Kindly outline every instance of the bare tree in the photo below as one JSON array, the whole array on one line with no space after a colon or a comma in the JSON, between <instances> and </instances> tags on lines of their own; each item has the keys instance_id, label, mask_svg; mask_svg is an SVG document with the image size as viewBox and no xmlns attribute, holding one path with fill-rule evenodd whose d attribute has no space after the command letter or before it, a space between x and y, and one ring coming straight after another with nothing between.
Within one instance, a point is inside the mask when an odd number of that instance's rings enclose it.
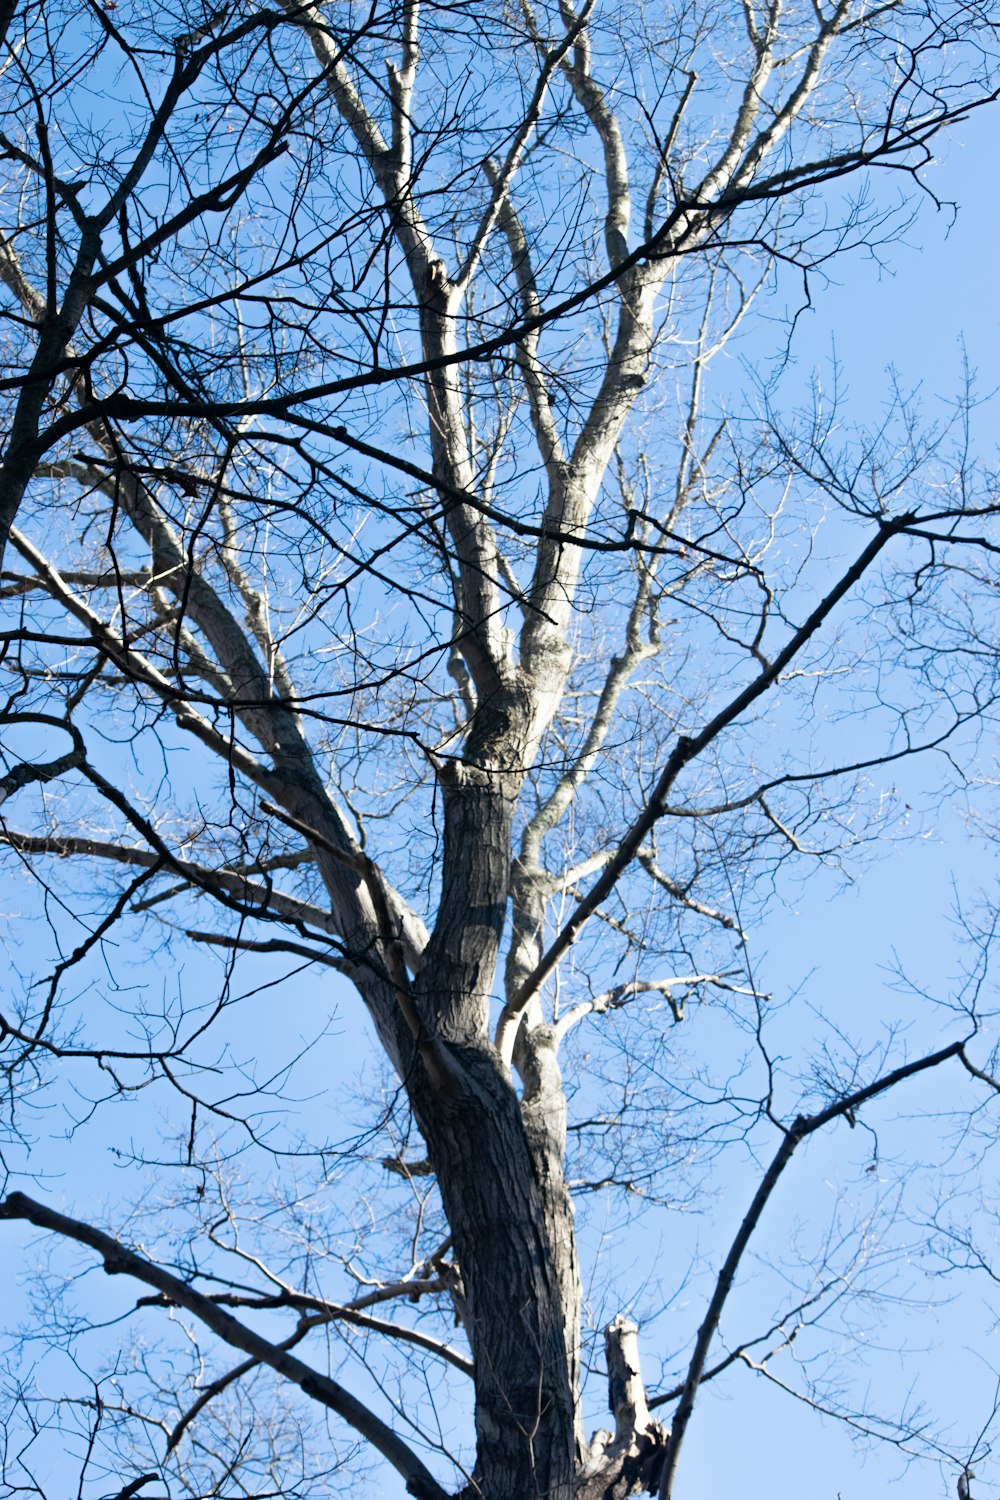
<instances>
[{"instance_id":1,"label":"bare tree","mask_svg":"<svg viewBox=\"0 0 1000 1500\"><path fill-rule=\"evenodd\" d=\"M774 1187L799 1145L931 1071L974 1080L979 1110L999 1091L979 1036L985 938L942 1040L913 1056L898 1043L846 1047L811 1076L770 1052L752 930L779 868L838 858L881 828L862 802L880 768L941 748L961 771L995 698L995 498L957 423L927 433L901 399L873 431L845 437L823 400L783 417L772 392L712 392L712 364L766 297L810 294L834 253L892 243L910 202L866 187L885 168L916 193L936 135L998 92L994 6L691 3L662 16L635 7L375 4L67 9L46 0L6 15L3 235L6 442L0 482L5 568L3 841L26 919L2 1026L11 1173L20 1174L38 1097L88 1119L97 1104L164 1097L178 1135L119 1150L156 1168L148 1204L111 1224L11 1185L0 1211L126 1282L136 1348L59 1398L16 1387L5 1470L12 1491L45 1492L31 1456L48 1430L81 1443L81 1493L296 1494L327 1491L369 1446L424 1500L670 1496L698 1387L739 1363L759 1371L843 1298L849 1273L821 1277L734 1349L719 1345L720 1321ZM673 1389L646 1397L633 1322L614 1316L605 1337L615 1431L585 1436L575 1189L668 1205L697 1184L690 1152L747 1141L762 1162ZM295 1057L255 1056L236 976L273 973L263 955L326 975L328 1002L369 1034L373 1069L345 1130L331 1091L312 1104L309 1138L278 1106L295 1088ZM50 1308L38 1323L79 1372L95 1321ZM730 1018L726 1057L704 1058L691 1011ZM271 1154L281 1171L255 1196L238 1170ZM919 1449L921 1429L901 1423L882 1434ZM314 1073L326 1022L297 1063ZM151 977L187 965L175 988ZM293 1013L292 981L273 995Z\"/></svg>"}]
</instances>

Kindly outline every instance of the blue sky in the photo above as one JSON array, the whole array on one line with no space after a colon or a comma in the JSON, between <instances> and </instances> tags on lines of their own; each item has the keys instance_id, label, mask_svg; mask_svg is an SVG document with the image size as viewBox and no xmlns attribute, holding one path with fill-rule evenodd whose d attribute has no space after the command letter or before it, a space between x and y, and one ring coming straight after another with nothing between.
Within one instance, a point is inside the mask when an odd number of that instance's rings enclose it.
<instances>
[{"instance_id":1,"label":"blue sky","mask_svg":"<svg viewBox=\"0 0 1000 1500\"><path fill-rule=\"evenodd\" d=\"M811 368L827 369L834 355L842 367L848 414L865 421L888 397L891 365L904 389L919 390L929 417L943 410L960 391L966 355L984 396L1000 384L1000 313L996 247L1000 239L1000 202L987 186L995 170L998 129L996 113L983 112L942 142L927 180L939 196L958 201L957 217L926 202L904 242L888 247L884 270L860 255L838 262L799 327L795 370L807 381ZM894 845L848 884L822 873L771 913L763 936L762 982L788 985L800 976L803 1000L853 1023L894 983L897 955L911 979L944 996L960 974L963 945L954 910L956 888L971 908L978 894L995 901L997 854L967 815L978 804L988 809L989 797L974 791L939 808L927 807L914 792L913 827L921 836ZM688 1437L679 1495L685 1500L716 1494L738 1494L748 1499L874 1500L889 1493L922 1500L955 1494L955 1471L912 1466L886 1446L855 1444L844 1429L823 1421L747 1372L723 1395L705 1390ZM952 1285L925 1278L915 1244L913 1287L943 1301L920 1315L901 1307L880 1332L887 1353L869 1357L862 1344L844 1353L845 1376L871 1369L873 1406L894 1375L897 1396L940 1369L938 1418L949 1409L956 1424L990 1414L1000 1361L995 1305L985 1286L959 1306L951 1301ZM838 1193L855 1191L859 1143L843 1127L807 1159L797 1161L773 1210L778 1223L793 1221L796 1211L819 1218ZM879 1117L884 1124L901 1115L900 1132L919 1138L924 1110L941 1109L941 1095L918 1089L893 1101ZM980 412L977 437L984 457L993 453L1000 417L995 400ZM751 1189L736 1186L722 1201L734 1229ZM982 775L996 776L995 746L990 739L983 744ZM991 1481L972 1483L973 1498L995 1493L996 1470ZM921 779L915 768L900 775L903 791ZM891 1190L893 1167L885 1164L878 1172ZM882 1128L882 1145L891 1152L892 1129ZM940 1085L946 1105L955 1079Z\"/></svg>"},{"instance_id":2,"label":"blue sky","mask_svg":"<svg viewBox=\"0 0 1000 1500\"><path fill-rule=\"evenodd\" d=\"M890 364L905 388L921 388L929 415L956 395L962 380L961 338L984 391L1000 383L995 255L1000 219L995 197L984 189L994 170L994 117L985 115L957 129L928 180L940 196L959 200L958 219L925 205L906 242L886 247L886 270L860 254L837 262L835 284L816 287L816 308L802 318L790 386L836 356L843 366L849 412L864 420L888 398ZM993 852L970 832L961 798L939 814L914 795L913 824L920 837L897 845L848 885L839 875L820 873L801 889L789 887L754 944L763 983L834 1014L843 1006L845 1028L862 1019L876 989L887 984L895 951L923 985L946 988L958 969L959 947L952 917L952 881L990 891L994 878ZM865 1459L842 1430L814 1418L746 1372L727 1384L725 1398L706 1388L686 1446L678 1494L684 1500L734 1492L749 1500L789 1500L804 1494L819 1500L876 1500L896 1479L908 1497L954 1494L954 1475L923 1469L904 1472L896 1455L876 1447ZM968 1333L979 1337L990 1320L989 1306L974 1300L962 1313L945 1306L917 1323L904 1308L885 1325L887 1352L872 1359L880 1381L890 1371L900 1398L930 1359L925 1352L938 1337L956 1347L941 1388L961 1416L992 1396L990 1339L968 1360L960 1352ZM797 1161L772 1209L777 1239L800 1215L823 1225L838 1195L856 1195L871 1138L839 1129ZM699 1242L711 1255L737 1221L752 1189L751 1174L733 1166L722 1179L715 1209L696 1222L648 1218L640 1235L620 1231L619 1254L637 1285L680 1244ZM84 1177L91 1197L111 1190L118 1170L103 1135L82 1130L53 1169L75 1188ZM697 1314L701 1283L658 1322L642 1346L650 1381L674 1327ZM249 1028L261 1049L288 1036L290 1008L279 998L262 1002ZM314 1062L335 1057L348 1073L360 1063L361 1049L348 1042L358 1002L347 999L342 1033ZM296 1007L327 1003L332 980L313 976L293 982ZM888 1107L885 1120L926 1107L929 1094L918 1090ZM885 1124L886 1164L863 1188L893 1190L889 1124ZM995 417L983 411L980 440L989 449ZM779 1437L784 1473L772 1468L770 1434ZM10 1265L15 1237L7 1230L0 1251ZM915 1348L905 1359L891 1352L907 1338ZM866 1356L856 1350L845 1356L863 1371ZM898 773L904 793L915 776Z\"/></svg>"}]
</instances>

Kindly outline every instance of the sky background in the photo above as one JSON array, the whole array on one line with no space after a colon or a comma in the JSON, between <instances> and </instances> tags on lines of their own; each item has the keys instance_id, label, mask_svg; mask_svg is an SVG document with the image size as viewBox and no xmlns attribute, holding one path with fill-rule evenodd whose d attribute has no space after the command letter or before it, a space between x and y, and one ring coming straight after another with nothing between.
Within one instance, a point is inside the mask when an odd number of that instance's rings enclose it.
<instances>
[{"instance_id":1,"label":"sky background","mask_svg":"<svg viewBox=\"0 0 1000 1500\"><path fill-rule=\"evenodd\" d=\"M963 347L985 393L1000 385L1000 299L995 281L1000 210L986 184L995 177L997 114L982 113L954 131L926 179L940 197L959 202L957 219L926 202L905 241L886 248L887 269L860 254L836 262L834 283L815 287L815 307L801 319L795 356L804 394L812 371L836 357L843 367L849 413L868 420L887 398L891 365L905 388L920 388L929 414L955 397L962 384ZM994 851L969 822L967 804L956 798L939 813L917 806L913 818L921 837L894 845L848 885L841 874L820 873L777 905L754 944L760 957L759 983L800 990L807 1003L843 1015L845 1028L871 1004L874 991L892 980L893 953L904 954L909 973L930 990L953 982L961 956L953 909L953 880L991 896L996 874ZM909 1467L886 1448L859 1449L840 1426L825 1423L748 1373L727 1382L724 1397L706 1387L686 1440L677 1500L739 1495L741 1500L873 1500L889 1492L926 1500L954 1494L954 1472ZM967 1303L960 1314L947 1302L922 1321L912 1349L897 1359L900 1393L931 1366L934 1335L959 1348L975 1337L977 1352L948 1364L944 1395L970 1411L989 1411L1000 1355L989 1299ZM852 1193L858 1165L870 1145L840 1128L795 1161L770 1212L791 1230L799 1214L820 1219L841 1192ZM641 1234L620 1236L623 1282L641 1286L657 1257L671 1254L677 1238L718 1235L722 1245L737 1225L756 1184L734 1164L721 1182L714 1223L677 1230L674 1222L647 1223ZM100 1133L81 1130L61 1160L49 1189L57 1199L59 1175L76 1190L85 1176L95 1198L106 1192L119 1169ZM659 1338L670 1344L671 1319L699 1306L694 1288L691 1302L666 1312L642 1347L647 1379L654 1386ZM259 1006L254 1024L262 1046L287 1034L288 1012L270 997ZM9 1286L29 1237L6 1227L0 1239L0 1278ZM926 1094L916 1087L885 1110L885 1120L904 1114L903 1131L917 1130ZM875 1188L892 1191L892 1129L887 1123ZM295 981L297 1002L328 994L329 978L309 975ZM360 1061L345 1031L329 1051L348 1074ZM906 1308L883 1331L890 1348L911 1336ZM1000 410L996 403L981 412L980 441L989 450ZM735 376L753 348L737 346L729 355ZM781 1473L769 1461L772 1435L781 1454ZM973 1500L995 1500L995 1492L973 1485ZM924 1274L915 1255L914 1287ZM849 1357L864 1362L864 1349L856 1347ZM982 774L995 775L992 755ZM386 1493L400 1492L393 1478Z\"/></svg>"},{"instance_id":2,"label":"sky background","mask_svg":"<svg viewBox=\"0 0 1000 1500\"><path fill-rule=\"evenodd\" d=\"M801 318L794 355L805 388L812 368L829 371L834 356L841 366L847 414L864 423L887 401L893 369L904 389L919 390L930 419L961 391L966 356L984 397L1000 385L1000 306L996 254L1000 225L997 196L985 188L995 171L1000 124L996 112L982 111L941 143L927 181L939 198L956 200L957 216L926 201L904 242L887 247L884 269L862 254L835 262L832 281L814 292L814 307ZM846 1027L876 1001L879 988L893 982L896 955L902 957L912 980L945 993L960 971L963 942L955 920L955 888L996 898L996 851L968 816L976 796L913 812L922 837L891 846L847 885L833 874L820 874L771 913L759 942L769 955L759 976L765 989L777 976L786 988L797 971L808 1003L843 1016ZM704 1389L686 1440L678 1500L730 1495L749 1500L874 1500L888 1493L924 1500L956 1494L954 1470L909 1465L884 1445L857 1445L844 1428L816 1416L747 1372L722 1395ZM914 1245L914 1287L942 1299L940 1307L916 1320L904 1307L881 1333L886 1346L912 1344L896 1358L899 1392L934 1371L936 1343L952 1349L939 1390L956 1411L990 1413L1000 1365L1000 1342L993 1303L984 1289L959 1311L941 1282L925 1281ZM842 1186L856 1141L842 1128L795 1163L772 1210L780 1220L818 1213ZM894 1099L879 1115L883 1122L903 1114L903 1130L920 1133L922 1108L938 1108L919 1087ZM995 452L1000 409L994 400L978 414L978 440L984 456ZM734 1231L754 1187L749 1181L742 1194L738 1182L722 1199ZM996 776L995 745L984 742L983 777ZM995 1500L996 1486L972 1482L972 1500ZM787 1467L776 1473L767 1462L770 1447ZM843 1357L866 1364L861 1344ZM891 1187L891 1163L878 1173ZM962 1345L973 1340L976 1346L963 1358Z\"/></svg>"}]
</instances>

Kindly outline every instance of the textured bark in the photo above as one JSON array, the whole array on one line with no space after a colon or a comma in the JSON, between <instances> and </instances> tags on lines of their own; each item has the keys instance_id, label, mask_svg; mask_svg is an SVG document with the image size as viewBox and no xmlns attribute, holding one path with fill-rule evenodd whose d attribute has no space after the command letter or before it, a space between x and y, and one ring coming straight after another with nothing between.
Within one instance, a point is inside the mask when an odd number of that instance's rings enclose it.
<instances>
[{"instance_id":1,"label":"textured bark","mask_svg":"<svg viewBox=\"0 0 1000 1500\"><path fill-rule=\"evenodd\" d=\"M523 685L517 678L479 710L461 766L449 772L444 785L443 883L438 919L414 991L421 1019L447 1047L462 1082L454 1091L440 1091L421 1073L410 1092L451 1227L465 1294L464 1320L475 1363L477 1452L476 1493L490 1500L570 1500L579 1456L579 1283L570 1200L563 1181L564 1111L553 1050L549 1074L527 1081L521 1100L489 1037L489 1006L508 894L511 823L521 776L521 755L529 713Z\"/></svg>"},{"instance_id":2,"label":"textured bark","mask_svg":"<svg viewBox=\"0 0 1000 1500\"><path fill-rule=\"evenodd\" d=\"M561 1158L553 1151L545 1161L536 1136L526 1129L517 1095L492 1048L456 1048L469 1089L462 1099L443 1099L428 1090L415 1102L419 1123L428 1145L452 1231L466 1297L466 1327L475 1363L477 1456L474 1492L488 1500L571 1500L577 1466L578 1280L570 1204L562 1180Z\"/></svg>"},{"instance_id":3,"label":"textured bark","mask_svg":"<svg viewBox=\"0 0 1000 1500\"><path fill-rule=\"evenodd\" d=\"M615 1431L597 1433L589 1459L578 1475L576 1500L622 1500L641 1491L655 1493L660 1481L670 1434L650 1417L639 1361L637 1324L619 1314L605 1330L605 1353L609 1386L609 1408L615 1418Z\"/></svg>"}]
</instances>

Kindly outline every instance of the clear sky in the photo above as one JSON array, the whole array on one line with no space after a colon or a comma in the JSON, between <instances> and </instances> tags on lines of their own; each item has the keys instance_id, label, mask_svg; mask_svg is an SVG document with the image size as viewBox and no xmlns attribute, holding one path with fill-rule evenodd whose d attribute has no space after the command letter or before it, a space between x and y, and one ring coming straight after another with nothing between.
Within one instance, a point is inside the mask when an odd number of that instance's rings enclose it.
<instances>
[{"instance_id":1,"label":"clear sky","mask_svg":"<svg viewBox=\"0 0 1000 1500\"><path fill-rule=\"evenodd\" d=\"M887 398L891 365L905 389L921 388L929 419L962 388L964 350L984 396L1000 385L1000 292L997 284L998 196L986 186L994 178L1000 119L993 110L959 127L941 147L927 181L940 197L958 201L957 219L926 204L904 243L888 247L884 271L860 256L835 264L836 283L817 289L814 309L803 318L795 353L803 380L837 354L848 396L848 413L865 422ZM935 810L916 804L913 817L923 836L893 847L848 887L822 875L771 915L762 944L770 952L761 982L803 983L801 999L842 1017L848 1030L891 981L897 954L911 979L940 994L956 981L963 946L954 921L955 888L970 904L978 890L994 902L997 879L996 851L969 824L964 798ZM909 1466L890 1447L854 1444L844 1429L813 1414L747 1372L720 1397L706 1392L689 1432L679 1495L685 1500L724 1495L754 1500L877 1500L888 1493L921 1500L955 1495L955 1473ZM984 1285L959 1307L950 1300L955 1287L924 1277L918 1231L912 1252L914 1294L943 1299L939 1308L919 1317L904 1306L888 1315L874 1342L902 1352L869 1360L863 1343L843 1349L845 1376L871 1367L874 1410L895 1365L897 1397L936 1370L935 1345L946 1351L937 1388L943 1407L966 1427L991 1411L1000 1361L995 1305ZM842 1128L819 1151L796 1163L774 1211L779 1224L823 1213L839 1192L853 1193L859 1143ZM921 1090L893 1101L880 1118L905 1117L902 1130L919 1138L922 1108L941 1109L941 1098ZM992 456L1000 426L1000 409L995 400L980 412L978 438L982 453ZM742 1196L737 1185L723 1200L734 1229L752 1190L750 1179ZM972 1500L992 1500L998 1485L995 1465L990 1479L972 1482ZM996 776L996 745L984 743L982 776ZM895 1186L891 1161L871 1177L891 1192ZM891 1151L892 1131L884 1130L883 1149Z\"/></svg>"}]
</instances>

